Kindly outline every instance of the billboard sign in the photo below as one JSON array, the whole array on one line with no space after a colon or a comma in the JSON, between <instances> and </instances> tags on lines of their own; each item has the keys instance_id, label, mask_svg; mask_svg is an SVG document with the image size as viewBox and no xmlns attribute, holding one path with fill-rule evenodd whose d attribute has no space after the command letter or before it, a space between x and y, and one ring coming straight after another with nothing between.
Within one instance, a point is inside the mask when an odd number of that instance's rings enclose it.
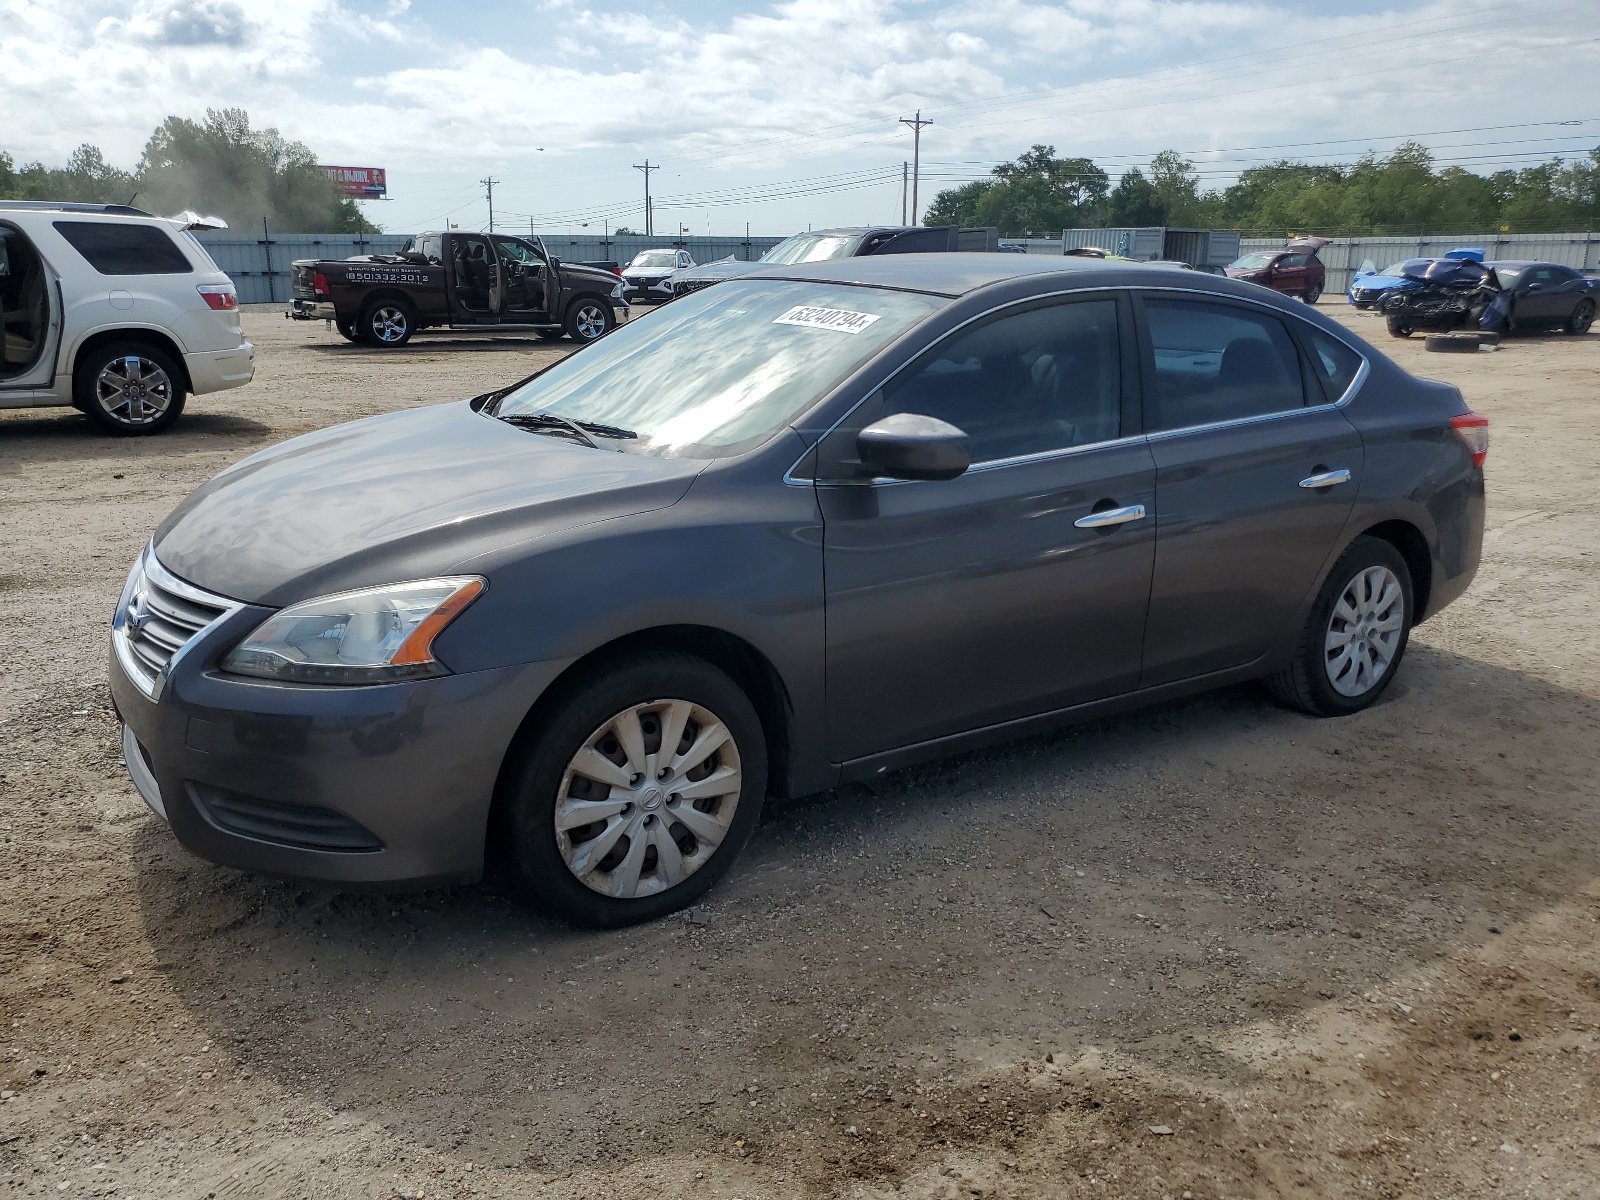
<instances>
[{"instance_id":1,"label":"billboard sign","mask_svg":"<svg viewBox=\"0 0 1600 1200\"><path fill-rule=\"evenodd\" d=\"M381 168L336 166L326 165L320 167L347 197L359 199L386 199L386 170Z\"/></svg>"}]
</instances>

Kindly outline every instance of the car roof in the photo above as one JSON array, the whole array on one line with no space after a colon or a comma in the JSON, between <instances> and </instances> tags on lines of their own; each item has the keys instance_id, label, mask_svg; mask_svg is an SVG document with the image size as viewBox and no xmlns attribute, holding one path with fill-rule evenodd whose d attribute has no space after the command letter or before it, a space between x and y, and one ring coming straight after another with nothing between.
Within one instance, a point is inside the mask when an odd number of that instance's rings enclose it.
<instances>
[{"instance_id":1,"label":"car roof","mask_svg":"<svg viewBox=\"0 0 1600 1200\"><path fill-rule=\"evenodd\" d=\"M1121 262L1069 256L1021 255L984 252L945 252L880 255L837 259L789 266L773 265L751 273L744 278L774 278L846 284L922 292L954 297L997 283L1035 276L1059 275L1085 276L1072 281L1073 286L1089 286L1092 281L1132 285L1123 275L1132 270L1153 278L1157 274L1180 278L1188 285L1216 277L1193 271L1149 266L1139 262ZM1090 275L1099 275L1101 280L1090 281Z\"/></svg>"},{"instance_id":2,"label":"car roof","mask_svg":"<svg viewBox=\"0 0 1600 1200\"><path fill-rule=\"evenodd\" d=\"M1511 268L1523 268L1553 266L1562 265L1542 260L1495 260L1482 264L1487 267L1494 268L1506 267Z\"/></svg>"},{"instance_id":3,"label":"car roof","mask_svg":"<svg viewBox=\"0 0 1600 1200\"><path fill-rule=\"evenodd\" d=\"M139 217L157 219L156 215L129 205L115 204L40 201L0 200L0 210L11 211L63 212L78 215L100 215L122 217Z\"/></svg>"}]
</instances>

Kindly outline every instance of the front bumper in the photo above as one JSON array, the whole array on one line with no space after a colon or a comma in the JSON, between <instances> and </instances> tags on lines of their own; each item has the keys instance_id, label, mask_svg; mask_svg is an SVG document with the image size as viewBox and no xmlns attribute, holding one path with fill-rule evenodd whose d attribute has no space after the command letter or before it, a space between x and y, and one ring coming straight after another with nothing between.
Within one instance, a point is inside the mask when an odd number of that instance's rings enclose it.
<instances>
[{"instance_id":1,"label":"front bumper","mask_svg":"<svg viewBox=\"0 0 1600 1200\"><path fill-rule=\"evenodd\" d=\"M673 297L672 287L668 279L662 279L647 283L624 280L624 298L631 303L664 303Z\"/></svg>"},{"instance_id":2,"label":"front bumper","mask_svg":"<svg viewBox=\"0 0 1600 1200\"><path fill-rule=\"evenodd\" d=\"M254 365L254 348L252 343L244 340L238 348L212 352L187 353L183 356L195 395L210 393L245 385L253 379Z\"/></svg>"},{"instance_id":3,"label":"front bumper","mask_svg":"<svg viewBox=\"0 0 1600 1200\"><path fill-rule=\"evenodd\" d=\"M193 647L176 660L156 701L125 671L113 646L109 684L124 727L124 752L135 787L187 848L212 862L285 878L356 886L417 885L476 879L482 872L489 811L503 756L530 707L566 663L536 663L407 683L364 687L284 685L223 675L216 668L217 657L269 614L267 609L245 605L196 635Z\"/></svg>"}]
</instances>

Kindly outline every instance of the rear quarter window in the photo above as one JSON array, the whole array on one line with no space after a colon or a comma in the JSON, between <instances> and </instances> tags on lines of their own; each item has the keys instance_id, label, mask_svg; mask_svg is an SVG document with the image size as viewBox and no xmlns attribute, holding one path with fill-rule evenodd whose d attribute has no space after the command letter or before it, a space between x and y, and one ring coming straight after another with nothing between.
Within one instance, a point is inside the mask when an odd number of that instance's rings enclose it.
<instances>
[{"instance_id":1,"label":"rear quarter window","mask_svg":"<svg viewBox=\"0 0 1600 1200\"><path fill-rule=\"evenodd\" d=\"M1302 325L1305 338L1312 351L1313 368L1329 401L1337 402L1349 391L1364 361L1359 354L1341 342L1316 329Z\"/></svg>"},{"instance_id":2,"label":"rear quarter window","mask_svg":"<svg viewBox=\"0 0 1600 1200\"><path fill-rule=\"evenodd\" d=\"M193 268L187 257L168 233L154 225L124 223L59 221L53 227L99 274L115 276L192 273Z\"/></svg>"}]
</instances>

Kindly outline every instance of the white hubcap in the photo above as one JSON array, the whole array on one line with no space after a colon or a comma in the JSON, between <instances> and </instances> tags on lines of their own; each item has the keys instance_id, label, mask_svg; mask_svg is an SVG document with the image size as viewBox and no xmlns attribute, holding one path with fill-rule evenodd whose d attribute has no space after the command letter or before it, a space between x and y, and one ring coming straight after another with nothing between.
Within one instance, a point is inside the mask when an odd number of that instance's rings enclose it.
<instances>
[{"instance_id":1,"label":"white hubcap","mask_svg":"<svg viewBox=\"0 0 1600 1200\"><path fill-rule=\"evenodd\" d=\"M681 882L709 861L728 833L742 791L742 772L737 746L728 728L709 710L683 699L660 699L637 705L613 716L590 735L570 761L562 777L554 815L554 830L563 860L574 876L590 889L613 898L630 899L656 894Z\"/></svg>"},{"instance_id":2,"label":"white hubcap","mask_svg":"<svg viewBox=\"0 0 1600 1200\"><path fill-rule=\"evenodd\" d=\"M1325 665L1331 686L1341 695L1354 698L1365 694L1377 685L1392 664L1397 653L1404 622L1404 594L1399 580L1389 568L1375 565L1360 572L1346 585L1332 609L1325 638Z\"/></svg>"}]
</instances>

